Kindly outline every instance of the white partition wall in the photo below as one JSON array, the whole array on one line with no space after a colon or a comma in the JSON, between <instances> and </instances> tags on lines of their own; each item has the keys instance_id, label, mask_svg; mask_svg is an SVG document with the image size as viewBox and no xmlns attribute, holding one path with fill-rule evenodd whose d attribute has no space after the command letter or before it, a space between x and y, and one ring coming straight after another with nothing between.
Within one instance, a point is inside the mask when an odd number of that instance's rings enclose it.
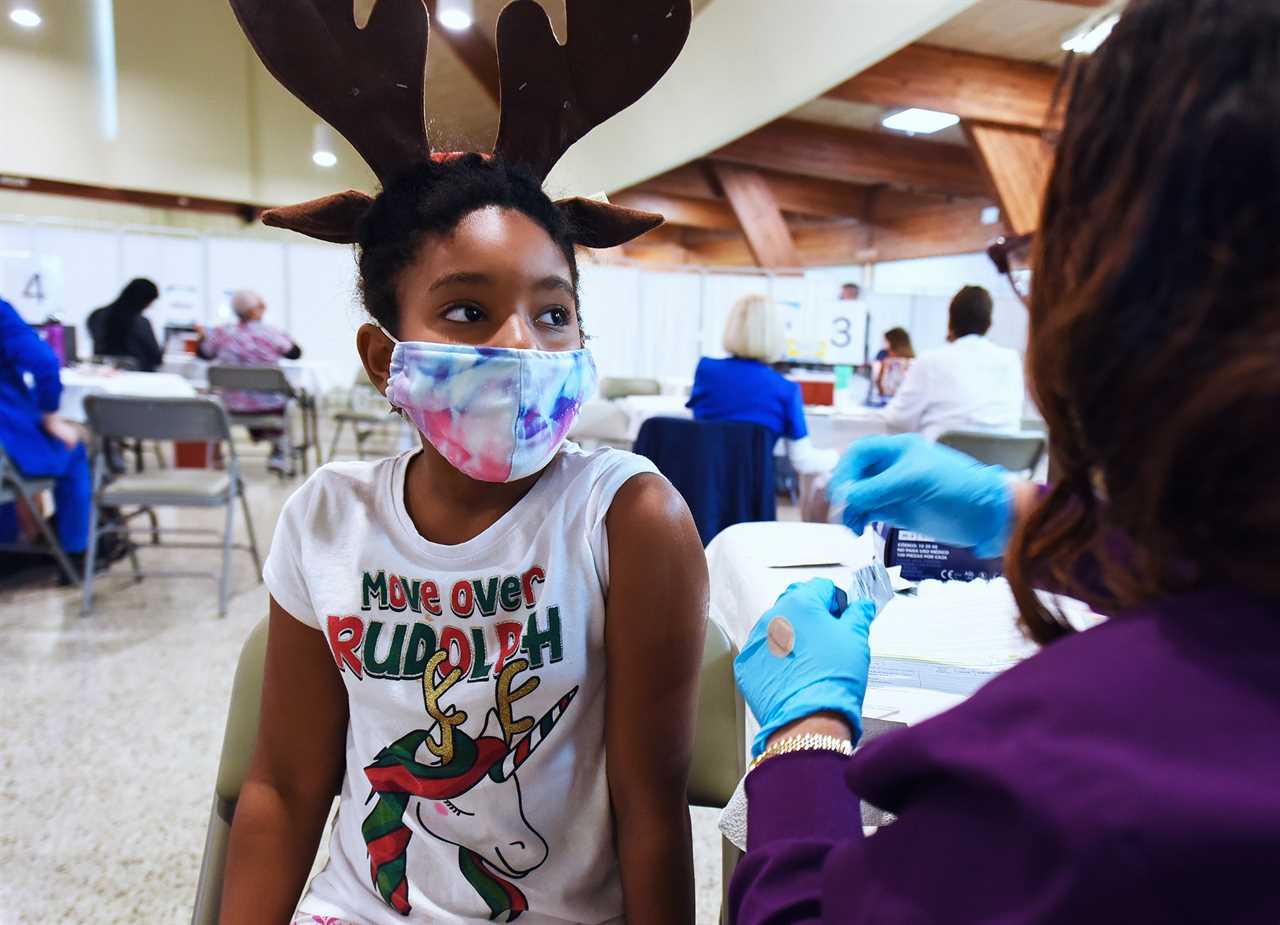
<instances>
[{"instance_id":1,"label":"white partition wall","mask_svg":"<svg viewBox=\"0 0 1280 925\"><path fill-rule=\"evenodd\" d=\"M200 237L193 233L188 235L163 234L144 230L125 230L120 237L120 275L122 283L136 277L150 278L156 283L161 293L159 303L148 311L148 315L159 337L167 324L177 325L204 324L211 320L206 314L206 302L203 287L205 272L205 246Z\"/></svg>"},{"instance_id":2,"label":"white partition wall","mask_svg":"<svg viewBox=\"0 0 1280 925\"><path fill-rule=\"evenodd\" d=\"M738 298L753 293L769 294L780 305L787 328L790 360L857 364L879 350L884 331L897 325L908 329L918 353L945 344L949 298L964 284L986 285L996 299L992 340L1024 352L1028 325L1025 309L983 254L880 263L866 273L859 267L813 268L802 275L684 269L663 271L582 262L581 304L590 343L602 375L654 378L669 384L691 381L699 356L723 356L722 333L729 309ZM0 220L0 294L33 323L52 316L81 327L82 355L90 348L83 322L90 311L111 301L130 277L147 276L161 288L161 303L147 314L159 336L165 324L230 322L229 297L238 288L256 289L268 302L268 321L288 330L331 388L349 385L360 365L354 346L355 331L364 318L357 291L355 257L349 247L312 242L202 235L177 229L154 229L15 218ZM861 282L862 299L839 302L841 284Z\"/></svg>"},{"instance_id":3,"label":"white partition wall","mask_svg":"<svg viewBox=\"0 0 1280 925\"><path fill-rule=\"evenodd\" d=\"M289 331L303 351L303 359L323 370L327 387L345 387L350 385L361 365L355 344L356 331L365 318L358 296L355 258L351 248L339 245L301 243L286 247L286 265L290 312Z\"/></svg>"},{"instance_id":4,"label":"white partition wall","mask_svg":"<svg viewBox=\"0 0 1280 925\"><path fill-rule=\"evenodd\" d=\"M293 330L286 282L285 253L288 246L281 243L248 239L211 238L206 241L206 267L205 288L210 324L226 324L234 319L229 305L232 294L239 289L251 289L259 293L266 301L269 319L275 324L288 330Z\"/></svg>"}]
</instances>

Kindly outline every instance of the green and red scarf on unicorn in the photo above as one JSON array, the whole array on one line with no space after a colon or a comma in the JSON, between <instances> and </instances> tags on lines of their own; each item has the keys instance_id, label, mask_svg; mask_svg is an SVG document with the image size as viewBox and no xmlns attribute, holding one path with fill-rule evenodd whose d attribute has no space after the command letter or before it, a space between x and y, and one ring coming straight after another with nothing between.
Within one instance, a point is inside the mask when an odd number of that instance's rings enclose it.
<instances>
[{"instance_id":1,"label":"green and red scarf on unicorn","mask_svg":"<svg viewBox=\"0 0 1280 925\"><path fill-rule=\"evenodd\" d=\"M417 806L417 819L429 834L458 846L458 870L488 906L490 921L512 922L529 908L524 894L503 875L519 879L546 862L547 844L525 819L515 773L556 725L579 689L574 686L526 733L510 746L504 737L489 734L491 724L497 725L497 715L491 711L481 735L475 739L455 728L451 758L441 764L425 764L417 760L418 749L431 742L431 730L414 730L380 751L365 771L371 786L370 798L378 799L360 828L369 852L371 880L384 901L402 915L408 915L412 908L408 900L407 853L412 834L403 819L413 797L434 802L436 812L458 826L455 816L476 818L476 836L492 835L479 850L459 843L436 831ZM474 795L472 812L455 802L465 795ZM495 821L502 832L485 831Z\"/></svg>"}]
</instances>

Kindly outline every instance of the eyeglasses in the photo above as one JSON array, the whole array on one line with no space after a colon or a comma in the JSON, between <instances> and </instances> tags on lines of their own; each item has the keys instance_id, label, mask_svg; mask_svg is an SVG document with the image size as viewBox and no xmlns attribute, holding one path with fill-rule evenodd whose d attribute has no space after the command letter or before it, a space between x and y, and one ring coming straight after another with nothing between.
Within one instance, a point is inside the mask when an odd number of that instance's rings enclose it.
<instances>
[{"instance_id":1,"label":"eyeglasses","mask_svg":"<svg viewBox=\"0 0 1280 925\"><path fill-rule=\"evenodd\" d=\"M1015 269L1015 259L1025 262L1027 253L1035 235L1029 234L998 237L987 249L987 254L998 271L1007 278L1012 289L1024 305L1029 305L1031 280L1031 270L1025 266Z\"/></svg>"}]
</instances>

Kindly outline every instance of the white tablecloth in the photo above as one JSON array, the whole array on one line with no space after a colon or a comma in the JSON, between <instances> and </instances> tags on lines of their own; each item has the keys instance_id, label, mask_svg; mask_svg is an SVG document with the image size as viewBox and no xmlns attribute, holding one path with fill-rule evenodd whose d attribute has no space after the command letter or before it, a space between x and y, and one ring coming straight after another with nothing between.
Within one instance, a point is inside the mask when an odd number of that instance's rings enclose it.
<instances>
[{"instance_id":1,"label":"white tablecloth","mask_svg":"<svg viewBox=\"0 0 1280 925\"><path fill-rule=\"evenodd\" d=\"M823 449L833 449L842 454L857 440L863 437L889 433L883 415L876 409L858 408L836 413L814 408L806 408L806 422L811 440L816 447Z\"/></svg>"},{"instance_id":2,"label":"white tablecloth","mask_svg":"<svg viewBox=\"0 0 1280 925\"><path fill-rule=\"evenodd\" d=\"M799 523L752 523L735 525L720 533L707 548L710 583L710 615L740 648L759 617L772 606L790 584L824 576L848 591L853 570L871 562L875 552L869 535L858 537L842 526ZM961 703L965 696L942 691L871 683L864 706L864 716L913 724ZM989 618L993 627L1010 628L1017 614L1011 596L1005 608L993 608ZM875 653L878 633L873 623L872 649ZM757 726L748 718L749 740ZM895 606L890 602L885 613Z\"/></svg>"},{"instance_id":3,"label":"white tablecloth","mask_svg":"<svg viewBox=\"0 0 1280 925\"><path fill-rule=\"evenodd\" d=\"M61 374L63 389L59 412L64 417L77 422L85 422L84 399L89 395L100 394L116 396L155 398L194 397L197 391L185 378L171 373L160 372L148 373L108 370L97 368L78 367L62 369Z\"/></svg>"},{"instance_id":4,"label":"white tablecloth","mask_svg":"<svg viewBox=\"0 0 1280 925\"><path fill-rule=\"evenodd\" d=\"M350 386L349 382L336 383L328 366L303 360L280 360L279 366L294 389L304 391L313 396L321 396L333 387ZM168 354L165 358L162 368L164 372L180 376L199 389L206 389L208 385L207 370L210 362L194 356Z\"/></svg>"}]
</instances>

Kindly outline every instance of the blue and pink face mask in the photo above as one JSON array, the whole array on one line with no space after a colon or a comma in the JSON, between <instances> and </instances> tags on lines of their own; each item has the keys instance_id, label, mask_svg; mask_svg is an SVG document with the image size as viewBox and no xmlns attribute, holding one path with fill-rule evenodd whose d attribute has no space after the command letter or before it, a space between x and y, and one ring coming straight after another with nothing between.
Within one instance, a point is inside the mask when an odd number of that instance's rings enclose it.
<instances>
[{"instance_id":1,"label":"blue and pink face mask","mask_svg":"<svg viewBox=\"0 0 1280 925\"><path fill-rule=\"evenodd\" d=\"M490 482L511 482L537 473L551 461L578 417L583 403L594 394L598 376L591 353L585 349L563 352L449 345L420 342L395 342L386 396L392 405L404 412L429 442L450 464L475 480Z\"/></svg>"}]
</instances>

